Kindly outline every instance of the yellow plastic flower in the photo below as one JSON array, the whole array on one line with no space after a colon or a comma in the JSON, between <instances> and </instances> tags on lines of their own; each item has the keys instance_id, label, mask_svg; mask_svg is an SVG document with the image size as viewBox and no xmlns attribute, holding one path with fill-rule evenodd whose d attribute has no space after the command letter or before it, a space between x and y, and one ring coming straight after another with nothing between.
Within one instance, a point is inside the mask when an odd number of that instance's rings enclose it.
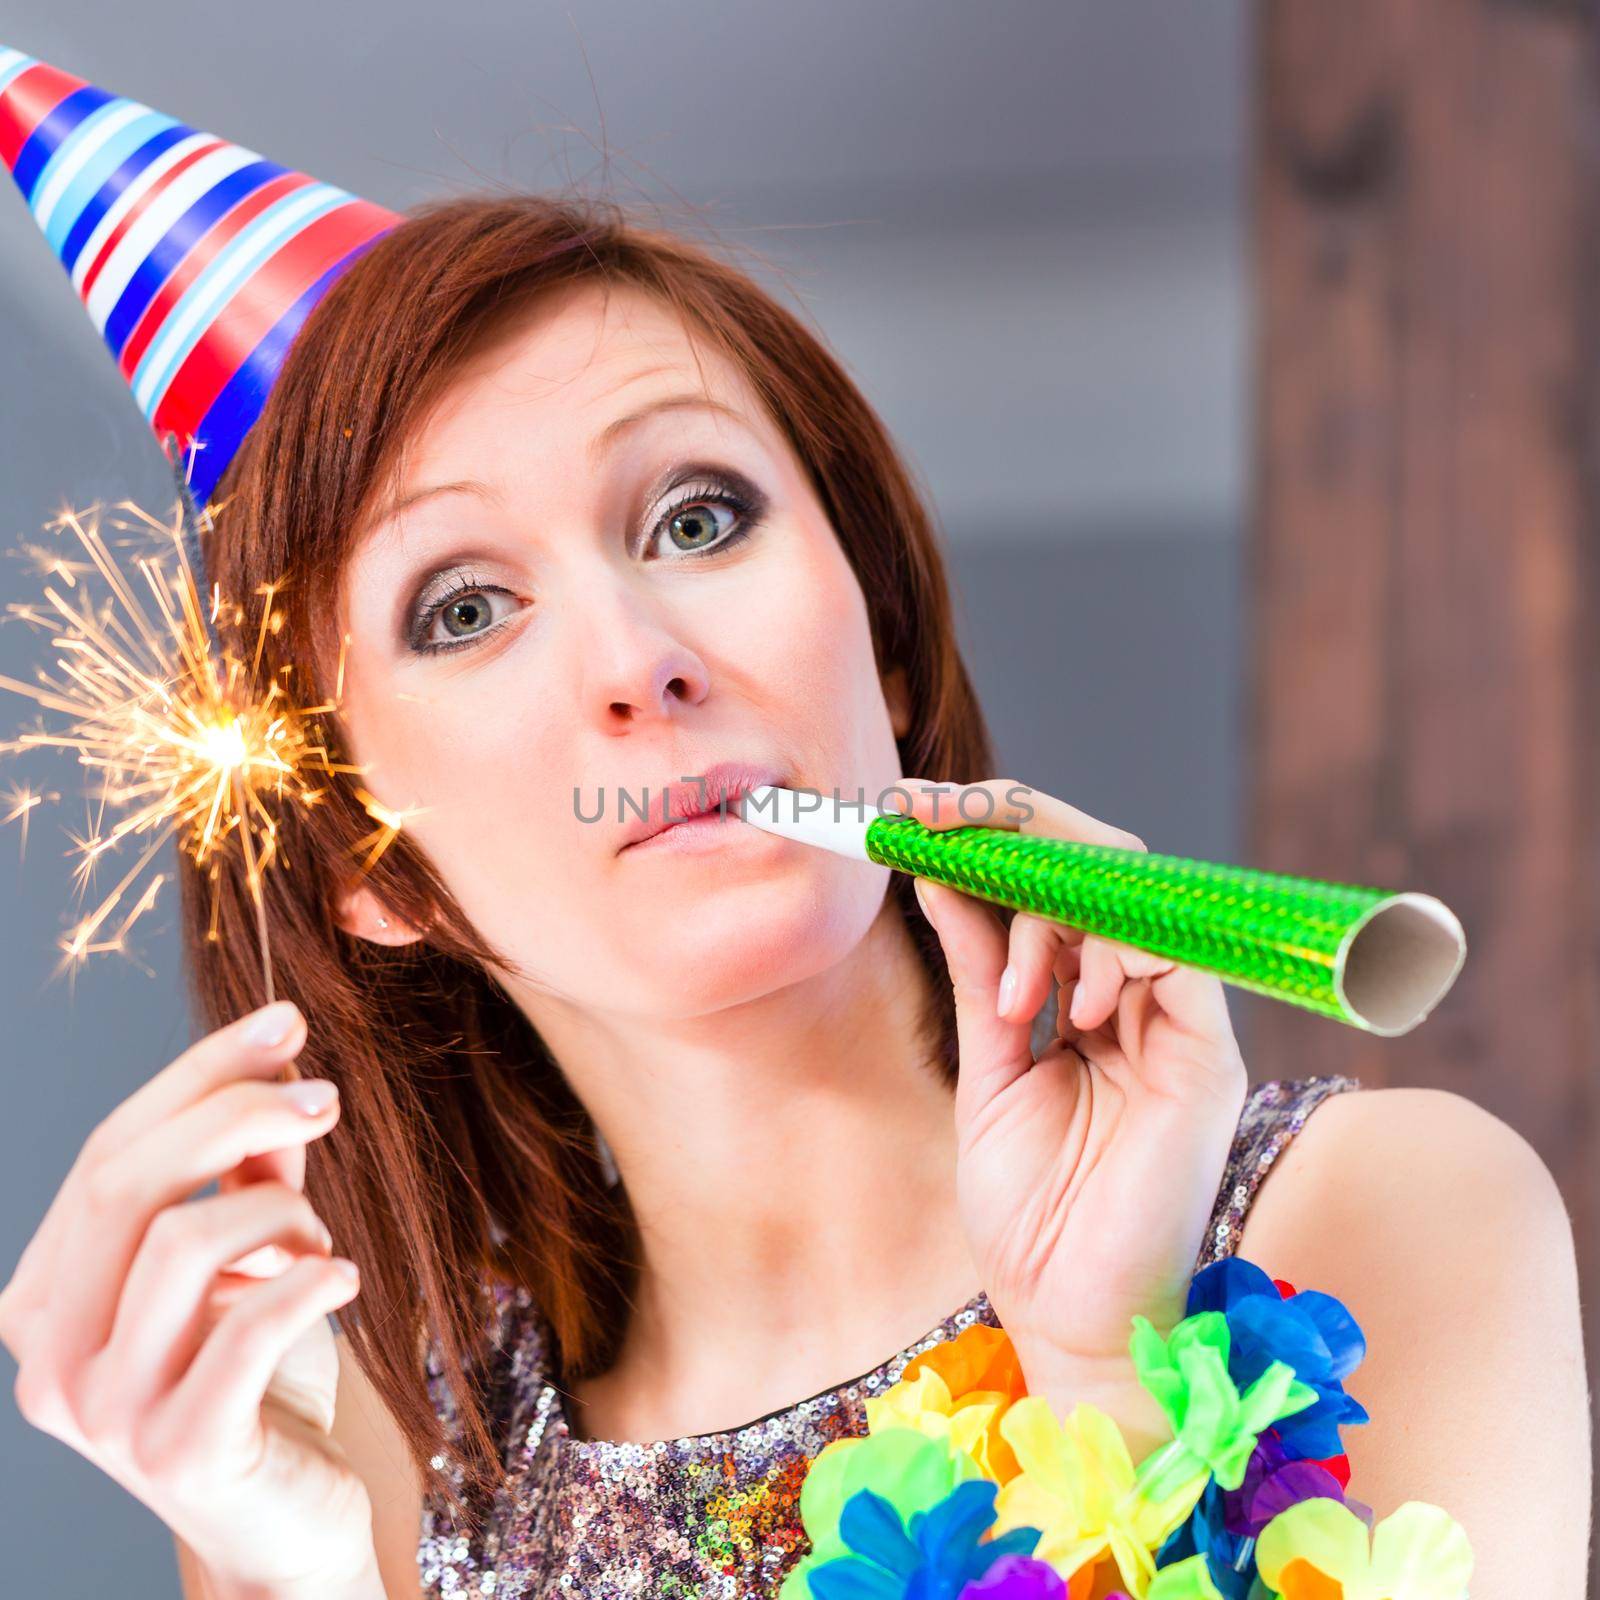
<instances>
[{"instance_id":1,"label":"yellow plastic flower","mask_svg":"<svg viewBox=\"0 0 1600 1600\"><path fill-rule=\"evenodd\" d=\"M1002 1485L1020 1470L1013 1451L1000 1432L999 1420L1009 1406L1027 1393L1020 1363L1006 1332L979 1322L917 1356L905 1367L901 1380L881 1396L866 1400L869 1430L876 1431L886 1426L903 1426L949 1440L953 1447L970 1455L988 1477Z\"/></svg>"},{"instance_id":2,"label":"yellow plastic flower","mask_svg":"<svg viewBox=\"0 0 1600 1600\"><path fill-rule=\"evenodd\" d=\"M1115 1561L1123 1584L1134 1600L1144 1600L1156 1570L1153 1553L1191 1511L1211 1477L1203 1463L1161 1501L1148 1500L1136 1490L1136 1469L1119 1428L1111 1416L1081 1402L1061 1421L1042 1397L1027 1397L1013 1403L1002 1415L998 1426L1020 1462L1020 1473L1000 1489L996 1499L996 1532L1031 1524L1041 1530L1035 1556L1051 1565L1070 1583L1082 1570L1108 1557Z\"/></svg>"},{"instance_id":3,"label":"yellow plastic flower","mask_svg":"<svg viewBox=\"0 0 1600 1600\"><path fill-rule=\"evenodd\" d=\"M1010 1449L994 1429L1006 1403L1004 1396L973 1391L955 1401L939 1372L926 1368L909 1380L903 1379L879 1396L865 1400L869 1432L875 1434L893 1427L907 1428L945 1443L948 1448L971 1458L983 1475L1001 1483L1000 1470L1005 1470L1007 1477L1015 1476L1017 1467ZM993 1443L1001 1444L1006 1460L996 1461Z\"/></svg>"},{"instance_id":4,"label":"yellow plastic flower","mask_svg":"<svg viewBox=\"0 0 1600 1600\"><path fill-rule=\"evenodd\" d=\"M1275 1516L1262 1531L1255 1551L1260 1578L1286 1600L1465 1600L1474 1559L1463 1528L1439 1506L1408 1500L1375 1526L1369 1537L1367 1525L1341 1502L1328 1497L1300 1501Z\"/></svg>"}]
</instances>

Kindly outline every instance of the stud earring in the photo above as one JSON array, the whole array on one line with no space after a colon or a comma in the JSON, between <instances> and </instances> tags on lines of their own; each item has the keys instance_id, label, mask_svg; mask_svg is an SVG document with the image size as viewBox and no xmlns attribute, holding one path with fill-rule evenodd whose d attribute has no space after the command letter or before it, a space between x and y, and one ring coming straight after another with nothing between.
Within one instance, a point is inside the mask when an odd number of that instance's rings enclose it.
<instances>
[{"instance_id":1,"label":"stud earring","mask_svg":"<svg viewBox=\"0 0 1600 1600\"><path fill-rule=\"evenodd\" d=\"M382 929L387 929L389 925L388 918L380 916L378 919L378 926Z\"/></svg>"}]
</instances>

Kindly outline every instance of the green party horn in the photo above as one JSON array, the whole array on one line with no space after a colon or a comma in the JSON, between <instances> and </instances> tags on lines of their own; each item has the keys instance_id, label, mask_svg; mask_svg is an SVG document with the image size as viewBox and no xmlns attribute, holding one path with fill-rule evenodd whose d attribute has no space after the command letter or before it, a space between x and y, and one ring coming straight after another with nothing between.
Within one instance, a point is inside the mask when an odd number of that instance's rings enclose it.
<instances>
[{"instance_id":1,"label":"green party horn","mask_svg":"<svg viewBox=\"0 0 1600 1600\"><path fill-rule=\"evenodd\" d=\"M1215 974L1224 981L1389 1038L1412 1030L1448 992L1465 960L1465 934L1456 915L1434 896L1309 879L1149 852L1020 833L1004 827L965 825L938 831L911 817L803 790L766 785L740 796L739 817L770 833L947 885L968 895L1062 923Z\"/></svg>"}]
</instances>

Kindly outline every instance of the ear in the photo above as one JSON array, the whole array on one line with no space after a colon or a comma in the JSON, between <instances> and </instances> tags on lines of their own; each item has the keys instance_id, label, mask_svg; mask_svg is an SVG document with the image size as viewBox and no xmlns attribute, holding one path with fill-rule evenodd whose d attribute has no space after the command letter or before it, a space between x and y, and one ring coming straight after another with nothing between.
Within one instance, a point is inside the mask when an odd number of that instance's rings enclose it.
<instances>
[{"instance_id":1,"label":"ear","mask_svg":"<svg viewBox=\"0 0 1600 1600\"><path fill-rule=\"evenodd\" d=\"M896 739L905 737L911 726L910 700L904 668L896 665L882 680L884 694Z\"/></svg>"},{"instance_id":2,"label":"ear","mask_svg":"<svg viewBox=\"0 0 1600 1600\"><path fill-rule=\"evenodd\" d=\"M368 885L357 882L341 891L335 906L335 920L345 932L379 945L401 946L416 942L423 937L422 931L388 909Z\"/></svg>"}]
</instances>

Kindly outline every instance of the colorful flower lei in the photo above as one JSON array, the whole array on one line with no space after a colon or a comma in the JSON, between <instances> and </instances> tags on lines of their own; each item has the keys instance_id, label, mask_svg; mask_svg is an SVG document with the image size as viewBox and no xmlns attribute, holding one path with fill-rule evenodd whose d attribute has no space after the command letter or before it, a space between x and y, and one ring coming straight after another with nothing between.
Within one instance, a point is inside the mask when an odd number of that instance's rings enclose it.
<instances>
[{"instance_id":1,"label":"colorful flower lei","mask_svg":"<svg viewBox=\"0 0 1600 1600\"><path fill-rule=\"evenodd\" d=\"M1361 1329L1341 1301L1316 1291L1300 1292L1239 1257L1225 1257L1203 1268L1191 1282L1184 1317L1164 1340L1147 1318L1135 1316L1129 1348L1140 1384L1156 1399L1173 1433L1136 1466L1114 1419L1084 1402L1058 1418L1045 1398L1028 1396L1019 1362L1005 1332L981 1323L917 1356L890 1390L867 1400L868 1434L832 1441L813 1458L802 1484L799 1511L812 1548L784 1578L779 1600L1090 1600L1114 1563L1120 1600L1465 1600L1474 1557L1462 1528L1438 1506L1410 1500L1374 1527L1373 1510L1344 1493L1350 1475L1338 1429L1369 1419L1342 1384L1367 1351Z\"/></svg>"}]
</instances>

